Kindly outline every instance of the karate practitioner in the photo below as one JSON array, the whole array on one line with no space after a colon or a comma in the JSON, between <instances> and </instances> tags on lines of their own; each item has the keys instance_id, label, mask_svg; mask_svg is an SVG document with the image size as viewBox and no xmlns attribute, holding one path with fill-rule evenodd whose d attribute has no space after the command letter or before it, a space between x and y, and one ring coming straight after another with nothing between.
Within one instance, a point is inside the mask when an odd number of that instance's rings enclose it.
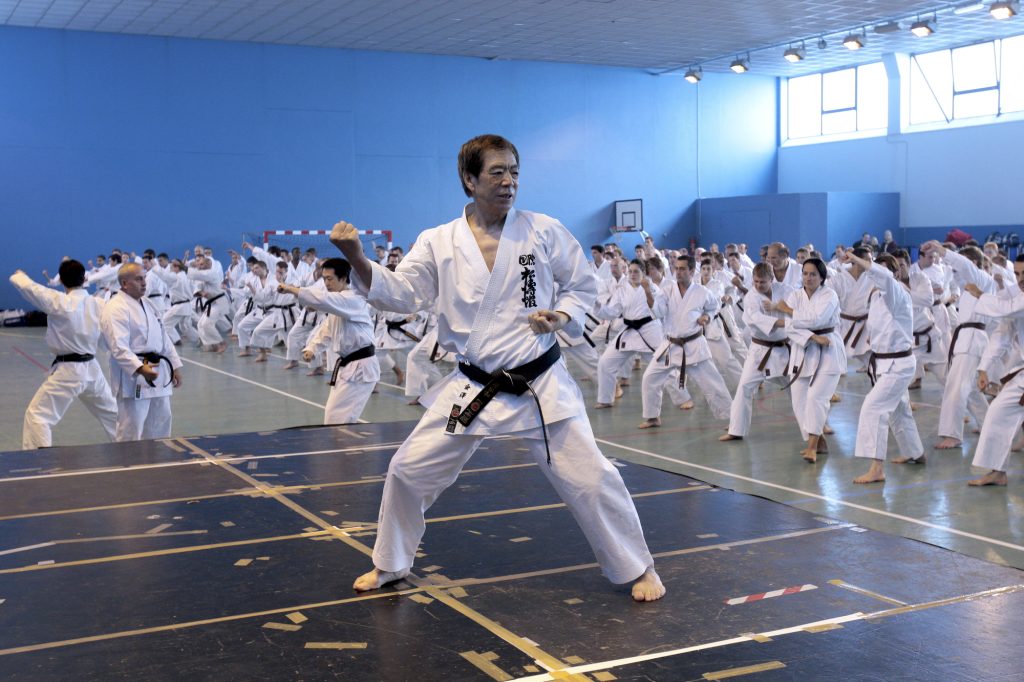
<instances>
[{"instance_id":1,"label":"karate practitioner","mask_svg":"<svg viewBox=\"0 0 1024 682\"><path fill-rule=\"evenodd\" d=\"M118 409L116 440L126 441L169 437L172 425L171 402L172 387L180 387L182 363L164 327L163 321L146 297L146 277L140 266L129 262L120 268L119 279L121 294L111 299L102 311L101 328L110 352L110 374Z\"/></svg>"},{"instance_id":2,"label":"karate practitioner","mask_svg":"<svg viewBox=\"0 0 1024 682\"><path fill-rule=\"evenodd\" d=\"M742 373L742 363L746 357L746 349L743 345L742 358L738 359L740 353L734 350L733 343L734 339L742 345L738 327L729 307L732 299L726 295L725 288L721 280L715 276L713 260L706 256L700 263L701 285L708 290L719 303L719 307L708 324L704 328L705 335L713 360L719 371L729 384L737 387Z\"/></svg>"},{"instance_id":3,"label":"karate practitioner","mask_svg":"<svg viewBox=\"0 0 1024 682\"><path fill-rule=\"evenodd\" d=\"M705 330L720 309L719 300L711 291L693 280L695 260L690 256L679 256L676 265L676 285L669 290L664 303L665 313L664 319L667 335L657 348L643 375L642 386L643 421L637 428L646 429L661 426L660 416L663 390L666 381L675 381L680 388L685 388L686 378L693 378L704 393L713 415L720 420L728 418L731 399L721 375L712 358L712 354L705 336Z\"/></svg>"},{"instance_id":4,"label":"karate practitioner","mask_svg":"<svg viewBox=\"0 0 1024 682\"><path fill-rule=\"evenodd\" d=\"M52 446L52 429L61 419L74 400L78 398L100 423L110 440L114 440L117 417L117 407L106 379L95 357L100 331L100 302L84 290L85 268L80 262L69 259L59 265L58 276L65 291L59 292L34 282L20 269L10 277L11 283L28 302L47 315L47 330L45 336L47 346L56 356L46 379L36 392L25 413L23 428L22 448L26 450Z\"/></svg>"},{"instance_id":5,"label":"karate practitioner","mask_svg":"<svg viewBox=\"0 0 1024 682\"><path fill-rule=\"evenodd\" d=\"M519 170L518 151L505 139L487 134L466 142L459 154L459 171L465 193L472 199L459 219L422 233L394 274L365 258L356 229L346 221L336 224L330 238L353 264L353 285L378 309L409 313L433 307L438 315L440 345L459 356L459 367L421 399L428 411L393 458L387 474L373 555L374 569L355 581L355 590L374 589L408 575L425 528L423 513L452 481L486 436L513 434L521 437L582 528L606 577L617 584L633 581L632 597L640 602L658 599L666 592L653 567L636 510L618 472L597 448L580 392L559 355L553 332L561 329L578 336L596 293L596 278L577 241L563 225L546 215L513 209Z\"/></svg>"},{"instance_id":6,"label":"karate practitioner","mask_svg":"<svg viewBox=\"0 0 1024 682\"><path fill-rule=\"evenodd\" d=\"M351 268L348 262L340 258L326 259L321 267L323 287L299 287L281 282L277 287L282 295L294 296L305 308L327 313L327 320L312 334L303 352L303 359L309 363L329 345L337 355L330 381L330 393L325 407L324 424L348 424L357 422L380 376L380 370L374 347L373 323L367 301L349 288Z\"/></svg>"},{"instance_id":7,"label":"karate practitioner","mask_svg":"<svg viewBox=\"0 0 1024 682\"><path fill-rule=\"evenodd\" d=\"M803 438L807 440L807 447L800 453L806 462L815 463L817 454L829 451L824 433L832 396L838 384L840 376L846 372L847 366L843 343L838 331L840 309L838 298L833 290L823 286L827 278L827 268L820 258L808 258L802 266L803 287L788 295L785 301L762 301L763 312L777 311L791 317L786 326L791 346L789 374L792 378L790 386L793 409Z\"/></svg>"},{"instance_id":8,"label":"karate practitioner","mask_svg":"<svg viewBox=\"0 0 1024 682\"><path fill-rule=\"evenodd\" d=\"M792 290L796 291L802 287L801 266L789 257L788 247L778 241L767 246L766 260L772 267L775 280L786 285Z\"/></svg>"},{"instance_id":9,"label":"karate practitioner","mask_svg":"<svg viewBox=\"0 0 1024 682\"><path fill-rule=\"evenodd\" d=\"M227 332L230 327L230 304L223 286L223 272L218 263L203 253L194 259L194 265L188 269L187 275L197 288L198 333L205 350L222 353L226 350L226 343L221 332Z\"/></svg>"},{"instance_id":10,"label":"karate practitioner","mask_svg":"<svg viewBox=\"0 0 1024 682\"><path fill-rule=\"evenodd\" d=\"M311 335L319 325L322 317L319 311L305 306L296 313L296 320L288 332L286 343L286 362L282 369L289 370L298 366L298 361L302 356L302 352ZM322 279L321 265L320 261L314 261L312 269L304 269L296 286L304 288L326 289ZM322 354L316 354L308 364L312 372L321 366L320 361Z\"/></svg>"},{"instance_id":11,"label":"karate practitioner","mask_svg":"<svg viewBox=\"0 0 1024 682\"><path fill-rule=\"evenodd\" d=\"M1008 297L985 293L977 285L969 284L964 287L965 291L977 300L976 314L997 318L1008 318L1012 323L1011 329L1004 328L990 339L979 368L977 380L978 388L984 392L990 382L989 369L997 358L1006 357L1005 367L1013 369L999 380L1003 387L990 405L979 439L972 464L977 467L986 467L990 472L967 483L972 486L1007 485L1007 465L1015 435L1019 434L1024 417L1024 255L1018 255L1013 265L1018 286Z\"/></svg>"},{"instance_id":12,"label":"karate practitioner","mask_svg":"<svg viewBox=\"0 0 1024 682\"><path fill-rule=\"evenodd\" d=\"M437 334L437 319L435 314L430 312L425 326L426 332L420 342L409 352L406 365L405 382L405 395L409 400L408 404L419 404L419 398L428 391L429 387L441 380L443 373L440 368L450 369L454 361L453 355L439 346Z\"/></svg>"},{"instance_id":13,"label":"karate practitioner","mask_svg":"<svg viewBox=\"0 0 1024 682\"><path fill-rule=\"evenodd\" d=\"M856 360L862 364L871 348L866 328L868 316L868 295L876 286L875 280L864 276L865 271L859 264L865 262L870 264L872 251L866 247L860 247L854 250L856 260L848 259L842 260L836 275L828 279L828 286L836 292L840 305L840 332L842 336L848 360Z\"/></svg>"},{"instance_id":14,"label":"karate practitioner","mask_svg":"<svg viewBox=\"0 0 1024 682\"><path fill-rule=\"evenodd\" d=\"M257 297L257 304L263 305L264 315L253 330L250 342L252 347L257 349L259 355L254 362L266 362L272 348L279 338L284 338L296 321L295 307L296 309L295 297L281 289L280 284L295 284L288 280L288 263L280 261L276 264L274 281L268 277L264 290L266 298Z\"/></svg>"},{"instance_id":15,"label":"karate practitioner","mask_svg":"<svg viewBox=\"0 0 1024 682\"><path fill-rule=\"evenodd\" d=\"M978 388L976 374L988 340L987 328L988 318L977 312L977 299L966 295L961 301L958 319L950 344L947 375L940 410L938 429L939 441L934 445L935 449L952 449L960 447L963 441L964 415L969 412L979 428L984 422L988 404ZM951 269L959 286L973 284L984 293L996 293L996 286L993 278L981 269L984 256L976 247L966 247L958 254L935 241L930 241L921 246L923 251L933 254Z\"/></svg>"},{"instance_id":16,"label":"karate practitioner","mask_svg":"<svg viewBox=\"0 0 1024 682\"><path fill-rule=\"evenodd\" d=\"M752 275L752 287L743 298L743 318L751 334L751 347L744 364L742 374L730 407L730 421L727 433L719 437L720 441L740 440L748 435L751 421L753 401L759 386L767 379L773 379L781 382L785 380L790 357L790 345L786 330L786 317L778 311L765 312L760 302L785 300L792 292L785 284L776 281L769 265L763 262L755 265Z\"/></svg>"},{"instance_id":17,"label":"karate practitioner","mask_svg":"<svg viewBox=\"0 0 1024 682\"><path fill-rule=\"evenodd\" d=\"M615 397L617 379L636 353L652 353L663 343L664 335L660 319L665 313L664 295L645 274L643 262L635 260L629 264L628 276L610 289L610 295L598 309L598 318L610 320L621 317L625 328L608 343L598 362L598 381L596 409L610 408Z\"/></svg>"},{"instance_id":18,"label":"karate practitioner","mask_svg":"<svg viewBox=\"0 0 1024 682\"><path fill-rule=\"evenodd\" d=\"M884 466L890 428L900 449L900 455L893 463L924 463L923 447L911 409L908 388L914 377L917 362L913 350L913 303L908 289L895 278L901 268L896 259L888 253L880 254L874 262L859 256L860 250L848 250L841 260L851 263L862 272L861 277L875 286L868 295L866 331L871 340L871 351L867 360L868 374L873 386L863 400L859 417L854 456L872 459L871 465L866 473L854 479L854 483L884 482Z\"/></svg>"}]
</instances>

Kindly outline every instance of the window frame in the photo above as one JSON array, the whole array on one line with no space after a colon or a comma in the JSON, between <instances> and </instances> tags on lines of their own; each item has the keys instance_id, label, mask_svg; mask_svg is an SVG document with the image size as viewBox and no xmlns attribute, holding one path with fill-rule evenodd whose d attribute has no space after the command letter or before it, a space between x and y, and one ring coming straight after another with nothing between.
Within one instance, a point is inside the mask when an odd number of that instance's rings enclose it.
<instances>
[{"instance_id":1,"label":"window frame","mask_svg":"<svg viewBox=\"0 0 1024 682\"><path fill-rule=\"evenodd\" d=\"M811 74L786 78L786 99L784 111L786 130L784 145L799 145L835 141L854 138L879 136L887 134L887 126L865 129L860 129L861 121L860 101L861 87L861 68L878 65L884 69L884 61L878 60L863 64L841 67ZM789 84L793 79L817 77L819 81L819 97L817 118L819 134L791 137L790 128L793 107L790 98ZM844 71L853 71L852 106L833 109L825 109L825 78L827 74L833 74ZM854 112L854 130L831 133L823 133L825 117L830 114L838 114L850 111ZM886 113L888 118L888 110L887 93L882 98L886 103Z\"/></svg>"}]
</instances>

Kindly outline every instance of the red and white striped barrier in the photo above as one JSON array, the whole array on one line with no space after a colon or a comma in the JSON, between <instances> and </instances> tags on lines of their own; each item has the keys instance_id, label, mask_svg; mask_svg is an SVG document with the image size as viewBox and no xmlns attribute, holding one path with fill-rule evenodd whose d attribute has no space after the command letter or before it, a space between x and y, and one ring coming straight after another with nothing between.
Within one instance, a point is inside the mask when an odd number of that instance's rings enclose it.
<instances>
[{"instance_id":1,"label":"red and white striped barrier","mask_svg":"<svg viewBox=\"0 0 1024 682\"><path fill-rule=\"evenodd\" d=\"M737 605L792 594L817 589L817 586L810 584L806 584L801 586L784 588L763 593L728 599L724 602L729 605Z\"/></svg>"},{"instance_id":2,"label":"red and white striped barrier","mask_svg":"<svg viewBox=\"0 0 1024 682\"><path fill-rule=\"evenodd\" d=\"M267 230L263 231L263 242L264 248L268 247L271 236L330 236L330 230L315 230ZM392 230L358 230L359 235L384 236L386 240L389 250L392 246Z\"/></svg>"}]
</instances>

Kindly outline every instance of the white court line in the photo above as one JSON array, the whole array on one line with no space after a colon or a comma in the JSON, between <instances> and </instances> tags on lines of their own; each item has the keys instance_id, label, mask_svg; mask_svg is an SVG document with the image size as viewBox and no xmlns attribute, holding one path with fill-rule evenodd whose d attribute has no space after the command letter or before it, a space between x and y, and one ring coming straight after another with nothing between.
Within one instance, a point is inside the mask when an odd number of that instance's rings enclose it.
<instances>
[{"instance_id":1,"label":"white court line","mask_svg":"<svg viewBox=\"0 0 1024 682\"><path fill-rule=\"evenodd\" d=\"M198 366L211 371L260 387L264 389L278 394L307 404L321 409L325 409L325 405L285 392L262 383L245 378L240 376L199 362L183 356L181 356L181 360Z\"/></svg>"},{"instance_id":2,"label":"white court line","mask_svg":"<svg viewBox=\"0 0 1024 682\"><path fill-rule=\"evenodd\" d=\"M377 384L396 389L404 392L404 387L388 383L382 381L378 381ZM276 353L270 353L269 356L277 358L287 361L287 357Z\"/></svg>"},{"instance_id":3,"label":"white court line","mask_svg":"<svg viewBox=\"0 0 1024 682\"><path fill-rule=\"evenodd\" d=\"M823 495L766 481L718 469L665 456L602 439L596 438L597 442L635 453L697 469L773 488L843 506L880 515L956 535L1024 552L1024 546L1019 545L918 519Z\"/></svg>"}]
</instances>

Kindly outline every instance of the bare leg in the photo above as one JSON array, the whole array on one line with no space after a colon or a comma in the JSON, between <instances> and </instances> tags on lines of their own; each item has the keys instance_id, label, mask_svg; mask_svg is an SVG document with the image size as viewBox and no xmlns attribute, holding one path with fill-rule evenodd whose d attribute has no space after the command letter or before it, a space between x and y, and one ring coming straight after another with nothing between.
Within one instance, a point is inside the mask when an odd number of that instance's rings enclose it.
<instances>
[{"instance_id":1,"label":"bare leg","mask_svg":"<svg viewBox=\"0 0 1024 682\"><path fill-rule=\"evenodd\" d=\"M801 454L804 460L810 463L815 463L818 451L817 445L818 446L819 434L809 434L808 441L806 449L801 452Z\"/></svg>"},{"instance_id":2,"label":"bare leg","mask_svg":"<svg viewBox=\"0 0 1024 682\"><path fill-rule=\"evenodd\" d=\"M405 578L409 573L409 569L393 572L385 572L375 568L370 571L357 578L352 587L357 591L365 591L377 589L385 585Z\"/></svg>"},{"instance_id":3,"label":"bare leg","mask_svg":"<svg viewBox=\"0 0 1024 682\"><path fill-rule=\"evenodd\" d=\"M633 584L631 592L634 600L640 602L654 601L662 598L667 591L653 567L649 567Z\"/></svg>"},{"instance_id":4,"label":"bare leg","mask_svg":"<svg viewBox=\"0 0 1024 682\"><path fill-rule=\"evenodd\" d=\"M882 460L873 459L868 472L854 479L854 483L863 484L885 481L885 477Z\"/></svg>"},{"instance_id":5,"label":"bare leg","mask_svg":"<svg viewBox=\"0 0 1024 682\"><path fill-rule=\"evenodd\" d=\"M817 454L827 454L829 451L828 444L825 438L825 434L821 434L818 438L816 449Z\"/></svg>"},{"instance_id":6,"label":"bare leg","mask_svg":"<svg viewBox=\"0 0 1024 682\"><path fill-rule=\"evenodd\" d=\"M1007 473L1000 471L993 470L979 478L968 481L968 486L976 487L992 485L999 486L1007 486Z\"/></svg>"}]
</instances>

